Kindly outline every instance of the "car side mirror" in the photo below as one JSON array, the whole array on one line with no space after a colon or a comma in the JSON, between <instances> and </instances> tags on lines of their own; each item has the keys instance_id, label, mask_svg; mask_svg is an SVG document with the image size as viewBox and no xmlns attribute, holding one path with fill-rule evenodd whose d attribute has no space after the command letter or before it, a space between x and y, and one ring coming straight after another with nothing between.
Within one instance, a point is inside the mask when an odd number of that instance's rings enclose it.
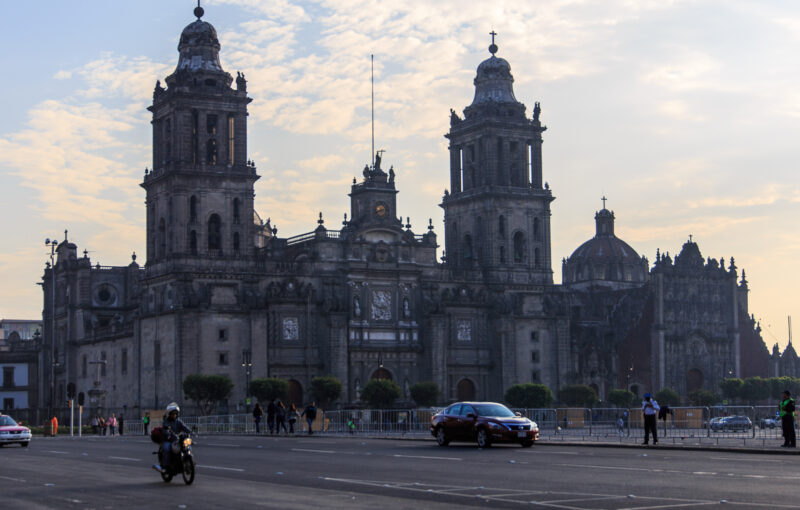
<instances>
[{"instance_id":1,"label":"car side mirror","mask_svg":"<svg viewBox=\"0 0 800 510\"><path fill-rule=\"evenodd\" d=\"M471 419L476 419L477 416L473 413L468 413L466 416L466 418Z\"/></svg>"},{"instance_id":2,"label":"car side mirror","mask_svg":"<svg viewBox=\"0 0 800 510\"><path fill-rule=\"evenodd\" d=\"M515 416L520 417L523 415L519 412L515 412Z\"/></svg>"}]
</instances>

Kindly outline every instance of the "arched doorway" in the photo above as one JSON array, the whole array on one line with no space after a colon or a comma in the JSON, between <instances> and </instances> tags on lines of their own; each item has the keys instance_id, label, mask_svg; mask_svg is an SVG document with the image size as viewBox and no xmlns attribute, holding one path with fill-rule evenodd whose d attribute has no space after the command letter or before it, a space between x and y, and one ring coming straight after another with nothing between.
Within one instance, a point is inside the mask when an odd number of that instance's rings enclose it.
<instances>
[{"instance_id":1,"label":"arched doorway","mask_svg":"<svg viewBox=\"0 0 800 510\"><path fill-rule=\"evenodd\" d=\"M457 384L457 397L459 401L470 401L475 400L475 396L476 392L474 383L470 380L466 378L460 380Z\"/></svg>"},{"instance_id":2,"label":"arched doorway","mask_svg":"<svg viewBox=\"0 0 800 510\"><path fill-rule=\"evenodd\" d=\"M301 406L303 403L303 389L301 384L297 381L292 379L288 381L288 401L296 406Z\"/></svg>"},{"instance_id":3,"label":"arched doorway","mask_svg":"<svg viewBox=\"0 0 800 510\"><path fill-rule=\"evenodd\" d=\"M384 368L382 367L374 371L371 377L371 379L381 379L392 380L393 378L390 372Z\"/></svg>"},{"instance_id":4,"label":"arched doorway","mask_svg":"<svg viewBox=\"0 0 800 510\"><path fill-rule=\"evenodd\" d=\"M703 373L699 369L693 368L688 371L686 377L687 394L695 390L703 388L704 378Z\"/></svg>"}]
</instances>

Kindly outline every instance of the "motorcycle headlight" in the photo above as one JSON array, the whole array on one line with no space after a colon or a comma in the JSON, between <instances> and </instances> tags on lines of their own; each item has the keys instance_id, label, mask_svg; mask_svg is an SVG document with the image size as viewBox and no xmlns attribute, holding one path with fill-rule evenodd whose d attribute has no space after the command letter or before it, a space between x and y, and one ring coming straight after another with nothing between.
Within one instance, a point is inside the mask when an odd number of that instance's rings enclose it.
<instances>
[{"instance_id":1,"label":"motorcycle headlight","mask_svg":"<svg viewBox=\"0 0 800 510\"><path fill-rule=\"evenodd\" d=\"M183 445L187 447L191 445L192 444L192 440L191 438L187 438L183 440Z\"/></svg>"}]
</instances>

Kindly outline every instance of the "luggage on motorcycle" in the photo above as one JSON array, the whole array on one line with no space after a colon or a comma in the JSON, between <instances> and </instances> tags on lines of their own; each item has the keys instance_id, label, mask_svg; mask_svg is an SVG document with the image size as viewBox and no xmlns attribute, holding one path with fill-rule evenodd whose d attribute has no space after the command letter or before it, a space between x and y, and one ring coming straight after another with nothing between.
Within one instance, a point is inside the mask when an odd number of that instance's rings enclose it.
<instances>
[{"instance_id":1,"label":"luggage on motorcycle","mask_svg":"<svg viewBox=\"0 0 800 510\"><path fill-rule=\"evenodd\" d=\"M160 445L162 443L166 440L166 435L163 427L154 427L151 431L150 436L151 440L155 443Z\"/></svg>"}]
</instances>

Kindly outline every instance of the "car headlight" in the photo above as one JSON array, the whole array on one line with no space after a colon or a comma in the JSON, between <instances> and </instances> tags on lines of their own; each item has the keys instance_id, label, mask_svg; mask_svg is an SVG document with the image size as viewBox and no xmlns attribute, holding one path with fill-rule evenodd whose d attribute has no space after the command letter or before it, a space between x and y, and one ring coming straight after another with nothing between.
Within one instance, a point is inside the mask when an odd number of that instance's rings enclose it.
<instances>
[{"instance_id":1,"label":"car headlight","mask_svg":"<svg viewBox=\"0 0 800 510\"><path fill-rule=\"evenodd\" d=\"M531 427L531 429L538 429L538 424L535 422L531 420L529 420Z\"/></svg>"},{"instance_id":2,"label":"car headlight","mask_svg":"<svg viewBox=\"0 0 800 510\"><path fill-rule=\"evenodd\" d=\"M502 424L494 422L489 422L489 424L490 428L497 429L501 429L505 428Z\"/></svg>"}]
</instances>

